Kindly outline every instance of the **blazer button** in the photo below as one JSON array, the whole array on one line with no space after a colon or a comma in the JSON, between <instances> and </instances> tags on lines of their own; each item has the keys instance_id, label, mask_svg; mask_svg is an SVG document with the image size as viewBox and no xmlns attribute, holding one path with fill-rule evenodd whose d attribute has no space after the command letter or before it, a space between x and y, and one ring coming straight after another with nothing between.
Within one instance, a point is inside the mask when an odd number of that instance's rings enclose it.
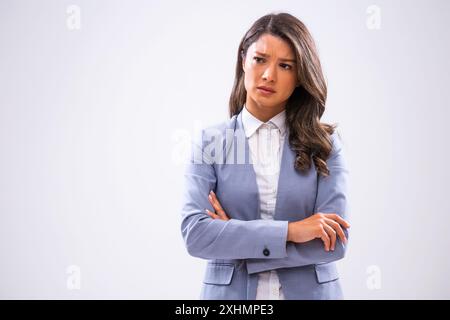
<instances>
[{"instance_id":1,"label":"blazer button","mask_svg":"<svg viewBox=\"0 0 450 320\"><path fill-rule=\"evenodd\" d=\"M269 256L270 255L270 251L266 248L263 250L263 254L266 256Z\"/></svg>"}]
</instances>

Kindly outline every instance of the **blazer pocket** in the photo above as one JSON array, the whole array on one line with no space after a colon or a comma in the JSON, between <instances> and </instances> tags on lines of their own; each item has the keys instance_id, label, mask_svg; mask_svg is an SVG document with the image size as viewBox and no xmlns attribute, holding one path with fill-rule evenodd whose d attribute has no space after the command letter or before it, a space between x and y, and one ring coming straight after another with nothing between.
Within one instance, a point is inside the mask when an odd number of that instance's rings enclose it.
<instances>
[{"instance_id":1,"label":"blazer pocket","mask_svg":"<svg viewBox=\"0 0 450 320\"><path fill-rule=\"evenodd\" d=\"M230 264L224 263L207 263L206 270L203 282L206 284L223 285L230 285L234 271L235 266L231 262Z\"/></svg>"},{"instance_id":2,"label":"blazer pocket","mask_svg":"<svg viewBox=\"0 0 450 320\"><path fill-rule=\"evenodd\" d=\"M316 264L315 266L315 270L318 283L324 283L332 281L338 279L339 277L338 271L335 262L330 262L332 263Z\"/></svg>"}]
</instances>

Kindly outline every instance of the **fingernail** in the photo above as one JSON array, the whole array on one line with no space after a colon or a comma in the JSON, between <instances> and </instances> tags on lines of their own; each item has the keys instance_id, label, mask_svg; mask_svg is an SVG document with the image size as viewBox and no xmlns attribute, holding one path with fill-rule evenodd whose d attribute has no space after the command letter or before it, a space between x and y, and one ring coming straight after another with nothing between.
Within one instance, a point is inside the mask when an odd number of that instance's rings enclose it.
<instances>
[{"instance_id":1,"label":"fingernail","mask_svg":"<svg viewBox=\"0 0 450 320\"><path fill-rule=\"evenodd\" d=\"M205 212L208 213L208 211L209 210L205 209Z\"/></svg>"},{"instance_id":2,"label":"fingernail","mask_svg":"<svg viewBox=\"0 0 450 320\"><path fill-rule=\"evenodd\" d=\"M212 201L212 196L210 194L209 197L208 195L209 199L211 199Z\"/></svg>"}]
</instances>

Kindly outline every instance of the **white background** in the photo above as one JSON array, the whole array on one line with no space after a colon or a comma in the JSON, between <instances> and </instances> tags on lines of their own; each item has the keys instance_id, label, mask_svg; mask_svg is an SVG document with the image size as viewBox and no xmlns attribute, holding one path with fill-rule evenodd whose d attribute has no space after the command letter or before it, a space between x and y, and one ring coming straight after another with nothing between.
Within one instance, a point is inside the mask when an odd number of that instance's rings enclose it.
<instances>
[{"instance_id":1,"label":"white background","mask_svg":"<svg viewBox=\"0 0 450 320\"><path fill-rule=\"evenodd\" d=\"M180 211L184 167L177 159L180 151L179 134L193 132L196 125L204 126L228 119L228 100L232 86L239 41L254 21L269 12L290 12L305 23L315 39L329 87L327 106L322 122L338 123L350 172L351 234L347 257L338 263L346 299L450 299L449 225L450 221L448 146L450 39L448 35L450 1L236 1L0 1L0 298L63 299L195 299L199 296L205 261L188 255L181 238ZM371 29L367 9L374 4L381 10L379 29ZM79 9L80 29L74 29L70 4ZM75 276L80 286L70 286Z\"/></svg>"}]
</instances>

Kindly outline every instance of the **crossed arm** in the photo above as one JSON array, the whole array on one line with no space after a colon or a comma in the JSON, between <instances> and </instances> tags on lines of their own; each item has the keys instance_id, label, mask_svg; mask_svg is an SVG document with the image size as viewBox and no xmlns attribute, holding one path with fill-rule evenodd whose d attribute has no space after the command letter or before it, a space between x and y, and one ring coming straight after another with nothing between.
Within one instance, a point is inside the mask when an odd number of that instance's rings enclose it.
<instances>
[{"instance_id":1,"label":"crossed arm","mask_svg":"<svg viewBox=\"0 0 450 320\"><path fill-rule=\"evenodd\" d=\"M346 250L346 243L337 237L334 251L325 251L322 239L313 239L307 242L299 243L288 241L288 221L270 220L257 220L245 221L228 218L225 212L221 212L214 207L214 195L208 200L208 193L215 188L216 178L213 166L207 163L197 164L192 161L188 164L185 176L185 194L182 211L181 231L187 250L191 255L206 259L246 259L248 273L254 273L281 268L294 267L338 260L344 257ZM319 176L317 197L313 213L335 213L345 220L347 209L347 189L348 171L344 161L340 142L335 134L332 136L333 146L332 153L326 162L331 174L327 177ZM343 228L346 237L348 240L348 230ZM203 210L210 207L209 213Z\"/></svg>"}]
</instances>

